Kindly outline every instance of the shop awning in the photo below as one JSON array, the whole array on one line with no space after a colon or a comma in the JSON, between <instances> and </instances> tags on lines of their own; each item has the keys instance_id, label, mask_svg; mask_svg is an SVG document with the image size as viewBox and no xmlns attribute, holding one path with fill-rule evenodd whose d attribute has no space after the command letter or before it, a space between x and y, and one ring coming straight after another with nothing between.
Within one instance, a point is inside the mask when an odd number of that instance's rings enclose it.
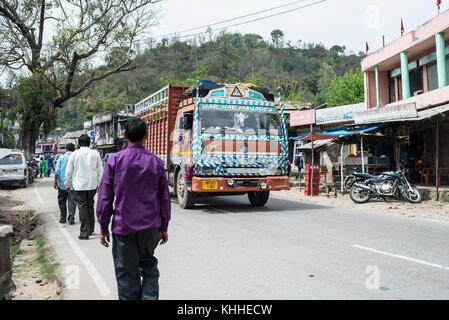
<instances>
[{"instance_id":1,"label":"shop awning","mask_svg":"<svg viewBox=\"0 0 449 320\"><path fill-rule=\"evenodd\" d=\"M435 116L449 112L449 104L445 104L443 105L429 108L425 110L417 111L417 117L411 118L401 118L399 117L395 119L370 121L371 124L389 123L400 122L422 121L423 120L429 119Z\"/></svg>"},{"instance_id":2,"label":"shop awning","mask_svg":"<svg viewBox=\"0 0 449 320\"><path fill-rule=\"evenodd\" d=\"M321 140L315 141L313 143L313 147L315 150L326 145L327 145L335 140L336 139L329 139L325 140ZM300 150L311 150L312 148L312 142L311 142L297 148Z\"/></svg>"},{"instance_id":3,"label":"shop awning","mask_svg":"<svg viewBox=\"0 0 449 320\"><path fill-rule=\"evenodd\" d=\"M326 140L338 138L340 137L337 135L332 135L317 133L319 134L313 134L313 140L316 141L322 140ZM311 136L309 133L309 135L305 137L302 139L300 140L307 141L311 141Z\"/></svg>"},{"instance_id":4,"label":"shop awning","mask_svg":"<svg viewBox=\"0 0 449 320\"><path fill-rule=\"evenodd\" d=\"M361 134L373 131L381 127L380 125L376 126L362 127L359 128L347 129L329 132L325 134L332 136L338 136L338 137L342 136L346 136L356 134Z\"/></svg>"},{"instance_id":5,"label":"shop awning","mask_svg":"<svg viewBox=\"0 0 449 320\"><path fill-rule=\"evenodd\" d=\"M367 126L356 128L347 128L339 130L323 133L314 133L313 136L314 141L323 140L335 139L340 137L345 136L356 134L361 134L373 131L381 127L381 125L378 125L374 126ZM311 140L310 135L311 137L310 133L305 135L296 137L290 137L289 140L294 140L299 141L297 140L309 141Z\"/></svg>"}]
</instances>

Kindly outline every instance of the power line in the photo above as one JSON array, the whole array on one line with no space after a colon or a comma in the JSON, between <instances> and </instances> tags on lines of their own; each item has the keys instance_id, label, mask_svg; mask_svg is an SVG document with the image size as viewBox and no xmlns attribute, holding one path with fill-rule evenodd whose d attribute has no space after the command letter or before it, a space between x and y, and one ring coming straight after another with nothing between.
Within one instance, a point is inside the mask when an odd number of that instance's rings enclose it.
<instances>
[{"instance_id":1,"label":"power line","mask_svg":"<svg viewBox=\"0 0 449 320\"><path fill-rule=\"evenodd\" d=\"M326 0L319 0L321 1L316 1L312 3L298 7L287 10L277 13L246 21L222 27L211 30L210 31L210 32L214 32L222 30L229 28L246 24L270 18L276 16L288 13L309 7L328 1ZM188 38L203 34L205 32L197 32L199 33L190 34L186 35L178 36L178 38ZM134 42L146 41L144 40L146 39L143 39L139 40L135 40ZM162 36L160 36L155 38L153 39L160 39L164 37ZM170 35L174 35L177 33L173 33Z\"/></svg>"},{"instance_id":2,"label":"power line","mask_svg":"<svg viewBox=\"0 0 449 320\"><path fill-rule=\"evenodd\" d=\"M299 0L290 3L278 6L253 13L248 14L234 18L229 19L214 23L188 29L182 31L171 33L160 36L160 38L163 38L171 35L188 32L213 26L241 19L251 16L271 11L285 7L290 6L294 4L306 1L307 0Z\"/></svg>"}]
</instances>

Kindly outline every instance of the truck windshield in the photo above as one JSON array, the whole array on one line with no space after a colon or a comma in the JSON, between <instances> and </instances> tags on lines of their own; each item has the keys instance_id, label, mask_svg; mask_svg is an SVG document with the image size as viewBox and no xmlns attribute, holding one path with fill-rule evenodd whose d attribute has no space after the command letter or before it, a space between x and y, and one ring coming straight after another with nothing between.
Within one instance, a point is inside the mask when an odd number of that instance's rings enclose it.
<instances>
[{"instance_id":1,"label":"truck windshield","mask_svg":"<svg viewBox=\"0 0 449 320\"><path fill-rule=\"evenodd\" d=\"M199 109L199 116L202 134L230 134L253 135L273 135L277 136L282 135L282 130L278 114L275 107L244 106L232 105L205 104L200 104Z\"/></svg>"}]
</instances>

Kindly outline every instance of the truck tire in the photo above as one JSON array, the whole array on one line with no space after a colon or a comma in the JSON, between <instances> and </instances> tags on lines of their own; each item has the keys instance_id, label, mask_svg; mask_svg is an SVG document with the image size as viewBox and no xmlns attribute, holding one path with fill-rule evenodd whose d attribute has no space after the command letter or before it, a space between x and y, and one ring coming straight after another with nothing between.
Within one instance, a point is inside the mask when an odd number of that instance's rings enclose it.
<instances>
[{"instance_id":1,"label":"truck tire","mask_svg":"<svg viewBox=\"0 0 449 320\"><path fill-rule=\"evenodd\" d=\"M264 206L267 202L269 198L270 191L259 191L255 192L248 192L248 197L250 202L252 206L260 207Z\"/></svg>"},{"instance_id":2,"label":"truck tire","mask_svg":"<svg viewBox=\"0 0 449 320\"><path fill-rule=\"evenodd\" d=\"M191 209L194 207L195 203L195 197L194 193L188 190L184 179L184 175L182 171L180 171L177 176L176 183L176 193L178 201L180 207L184 209Z\"/></svg>"}]
</instances>

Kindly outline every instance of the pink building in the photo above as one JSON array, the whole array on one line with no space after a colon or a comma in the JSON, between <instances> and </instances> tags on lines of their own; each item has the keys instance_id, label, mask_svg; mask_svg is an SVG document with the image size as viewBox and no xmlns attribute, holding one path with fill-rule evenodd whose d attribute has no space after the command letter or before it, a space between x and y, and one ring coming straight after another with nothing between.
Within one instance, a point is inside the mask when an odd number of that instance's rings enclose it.
<instances>
[{"instance_id":1,"label":"pink building","mask_svg":"<svg viewBox=\"0 0 449 320\"><path fill-rule=\"evenodd\" d=\"M418 110L449 101L449 89L448 85L449 71L449 9L413 31L408 33L377 51L367 56L362 62L362 69L365 74L365 96L367 109L383 106L411 103L415 103Z\"/></svg>"},{"instance_id":2,"label":"pink building","mask_svg":"<svg viewBox=\"0 0 449 320\"><path fill-rule=\"evenodd\" d=\"M362 69L365 75L365 104L367 110L354 116L355 123L383 123L383 133L403 138L402 142L394 144L395 161L407 161L411 170L414 174L414 183L436 184L437 188L440 184L449 184L449 145L444 141L449 135L449 82L449 10L440 14L431 20L382 48L368 55L362 62Z\"/></svg>"}]
</instances>

